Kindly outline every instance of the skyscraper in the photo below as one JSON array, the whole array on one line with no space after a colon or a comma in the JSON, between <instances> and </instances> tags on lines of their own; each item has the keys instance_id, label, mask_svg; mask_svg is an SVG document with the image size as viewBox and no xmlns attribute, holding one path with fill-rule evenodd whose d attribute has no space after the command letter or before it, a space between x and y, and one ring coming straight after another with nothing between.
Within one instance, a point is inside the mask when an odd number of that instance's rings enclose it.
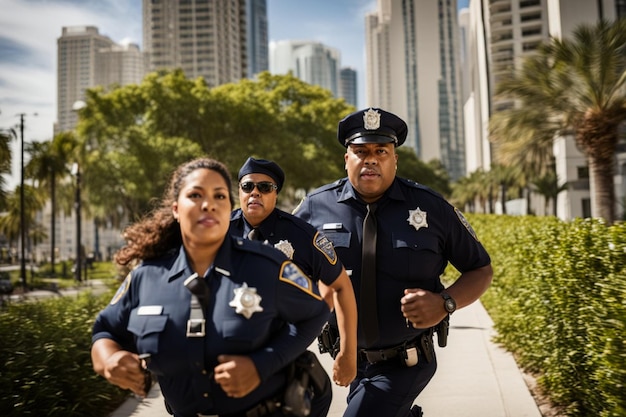
<instances>
[{"instance_id":1,"label":"skyscraper","mask_svg":"<svg viewBox=\"0 0 626 417\"><path fill-rule=\"evenodd\" d=\"M340 57L339 51L335 49L314 41L300 41L285 40L270 43L270 71L274 74L286 74L291 71L293 75L301 80L310 84L320 86L331 91L334 97L339 97L339 79Z\"/></svg>"},{"instance_id":2,"label":"skyscraper","mask_svg":"<svg viewBox=\"0 0 626 417\"><path fill-rule=\"evenodd\" d=\"M422 160L438 159L443 163L452 179L465 175L465 159L460 77L458 61L459 57L457 13L457 0L420 1L416 0L378 0L378 10L366 16L366 52L368 105L382 107L398 114L406 120L409 127L407 142Z\"/></svg>"},{"instance_id":3,"label":"skyscraper","mask_svg":"<svg viewBox=\"0 0 626 417\"><path fill-rule=\"evenodd\" d=\"M73 109L74 104L80 100L84 100L84 93L86 89L98 86L107 87L113 84L123 85L141 82L144 74L143 56L136 44L118 45L106 36L99 34L98 28L91 26L62 27L62 35L57 41L57 123L55 127L55 133L66 131L74 128L77 116Z\"/></svg>"},{"instance_id":4,"label":"skyscraper","mask_svg":"<svg viewBox=\"0 0 626 417\"><path fill-rule=\"evenodd\" d=\"M189 78L203 77L210 87L231 82L236 82L248 76L248 66L246 38L246 0L143 0L143 45L147 55L149 71L168 69L181 68Z\"/></svg>"},{"instance_id":5,"label":"skyscraper","mask_svg":"<svg viewBox=\"0 0 626 417\"><path fill-rule=\"evenodd\" d=\"M72 129L76 123L76 115L72 110L74 103L78 100L84 100L84 90L96 86L96 62L98 51L112 47L115 43L109 38L100 34L95 26L75 26L71 27L63 27L61 37L57 39L57 122L54 134Z\"/></svg>"},{"instance_id":6,"label":"skyscraper","mask_svg":"<svg viewBox=\"0 0 626 417\"><path fill-rule=\"evenodd\" d=\"M356 107L358 103L357 98L357 71L349 67L345 67L340 70L340 92L339 96L345 99L346 102Z\"/></svg>"},{"instance_id":7,"label":"skyscraper","mask_svg":"<svg viewBox=\"0 0 626 417\"><path fill-rule=\"evenodd\" d=\"M266 0L246 0L247 26L246 35L248 66L248 72L247 77L252 78L258 73L269 70L268 39L267 4Z\"/></svg>"}]
</instances>

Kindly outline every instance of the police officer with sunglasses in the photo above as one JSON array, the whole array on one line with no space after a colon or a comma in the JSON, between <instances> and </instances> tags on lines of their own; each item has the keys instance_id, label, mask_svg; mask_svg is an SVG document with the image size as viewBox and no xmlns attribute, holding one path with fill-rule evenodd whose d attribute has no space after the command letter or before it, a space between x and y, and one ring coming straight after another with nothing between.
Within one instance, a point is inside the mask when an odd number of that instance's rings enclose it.
<instances>
[{"instance_id":1,"label":"police officer with sunglasses","mask_svg":"<svg viewBox=\"0 0 626 417\"><path fill-rule=\"evenodd\" d=\"M276 207L278 194L283 187L285 175L279 165L272 161L250 157L241 167L238 175L240 208L232 212L230 232L239 237L249 238L263 241L281 250L291 259L312 279L318 283L320 291L330 306L334 308L339 323L338 330L341 337L333 368L333 381L340 386L347 386L356 376L356 337L357 315L355 298L350 279L338 258L331 241L323 234L307 223Z\"/></svg>"}]
</instances>

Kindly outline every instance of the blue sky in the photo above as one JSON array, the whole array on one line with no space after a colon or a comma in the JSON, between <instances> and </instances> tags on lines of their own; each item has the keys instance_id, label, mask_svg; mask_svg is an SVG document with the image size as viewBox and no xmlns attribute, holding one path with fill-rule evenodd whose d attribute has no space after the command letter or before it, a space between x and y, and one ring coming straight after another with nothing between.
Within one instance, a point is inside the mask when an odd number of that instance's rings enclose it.
<instances>
[{"instance_id":1,"label":"blue sky","mask_svg":"<svg viewBox=\"0 0 626 417\"><path fill-rule=\"evenodd\" d=\"M63 26L96 26L101 34L108 36L117 43L132 42L141 45L141 0L0 0L0 97L0 128L14 127L19 121L18 113L25 113L25 142L51 140L56 114L56 41L61 35ZM365 64L364 41L364 14L376 10L377 0L267 0L269 40L297 39L318 41L341 51L341 65L356 68L359 86L359 106L364 102L364 70ZM16 174L7 179L10 189L19 182ZM13 155L19 155L19 143L13 141ZM13 172L18 173L19 161L15 156L13 163ZM466 7L469 0L459 0L459 7Z\"/></svg>"}]
</instances>

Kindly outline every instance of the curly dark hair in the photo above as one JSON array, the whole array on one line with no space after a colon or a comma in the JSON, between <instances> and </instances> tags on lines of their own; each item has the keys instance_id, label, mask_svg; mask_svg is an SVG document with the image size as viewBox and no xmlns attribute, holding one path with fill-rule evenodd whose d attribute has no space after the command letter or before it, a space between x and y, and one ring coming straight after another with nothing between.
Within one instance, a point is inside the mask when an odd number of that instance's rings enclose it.
<instances>
[{"instance_id":1,"label":"curly dark hair","mask_svg":"<svg viewBox=\"0 0 626 417\"><path fill-rule=\"evenodd\" d=\"M188 175L199 169L208 169L216 172L224 178L229 192L229 198L232 209L234 200L230 173L224 164L214 159L204 157L189 161L179 166L173 173L168 186L158 206L137 222L127 227L123 234L126 244L114 256L115 262L122 266L127 266L141 261L160 257L175 249L179 248L182 243L181 231L179 224L175 219L172 212L172 204L176 201Z\"/></svg>"}]
</instances>

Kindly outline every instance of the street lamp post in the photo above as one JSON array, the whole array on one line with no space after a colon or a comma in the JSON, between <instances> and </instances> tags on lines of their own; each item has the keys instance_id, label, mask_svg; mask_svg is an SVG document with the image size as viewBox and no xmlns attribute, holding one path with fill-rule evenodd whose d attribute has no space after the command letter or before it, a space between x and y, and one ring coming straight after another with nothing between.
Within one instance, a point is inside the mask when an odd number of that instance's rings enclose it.
<instances>
[{"instance_id":1,"label":"street lamp post","mask_svg":"<svg viewBox=\"0 0 626 417\"><path fill-rule=\"evenodd\" d=\"M71 172L76 178L75 200L74 207L75 205L76 221L76 253L75 278L76 282L81 283L82 248L81 241L81 217L80 178L80 169L78 163L73 163L72 167Z\"/></svg>"},{"instance_id":2,"label":"street lamp post","mask_svg":"<svg viewBox=\"0 0 626 417\"><path fill-rule=\"evenodd\" d=\"M25 247L26 235L25 204L24 175L24 119L25 113L20 113L20 131L21 153L21 159L20 166L21 164L20 184L20 228L21 236L20 275L23 291L27 292L26 279Z\"/></svg>"}]
</instances>

